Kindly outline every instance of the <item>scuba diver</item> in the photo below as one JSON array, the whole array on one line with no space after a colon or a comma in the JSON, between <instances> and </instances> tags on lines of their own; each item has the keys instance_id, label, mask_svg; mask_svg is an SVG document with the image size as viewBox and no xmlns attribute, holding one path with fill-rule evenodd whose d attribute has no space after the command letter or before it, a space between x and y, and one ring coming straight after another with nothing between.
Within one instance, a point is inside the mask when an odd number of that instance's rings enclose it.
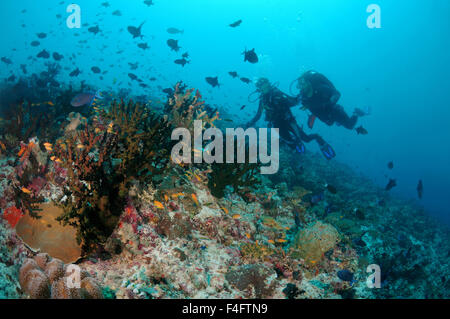
<instances>
[{"instance_id":1,"label":"scuba diver","mask_svg":"<svg viewBox=\"0 0 450 319\"><path fill-rule=\"evenodd\" d=\"M298 80L297 87L300 91L298 98L300 99L304 109L308 109L312 114L308 121L308 125L311 129L316 117L326 124L330 126L336 123L343 126L348 129L352 130L356 125L358 118L369 114L356 107L351 117L347 114L342 106L337 103L341 95L339 91L335 87L325 76L317 72L311 70L304 73Z\"/></svg>"},{"instance_id":2,"label":"scuba diver","mask_svg":"<svg viewBox=\"0 0 450 319\"><path fill-rule=\"evenodd\" d=\"M313 134L307 135L299 126L290 109L292 107L299 104L300 98L289 96L271 84L267 78L260 78L256 84L257 89L255 92L260 92L259 105L257 113L253 119L246 124L246 128L253 126L261 117L264 110L266 111L265 119L271 127L279 128L279 136L286 144L300 153L305 152L305 148L303 141L308 143L313 140L317 142L323 155L328 159L335 157L335 153L331 146L318 134Z\"/></svg>"}]
</instances>

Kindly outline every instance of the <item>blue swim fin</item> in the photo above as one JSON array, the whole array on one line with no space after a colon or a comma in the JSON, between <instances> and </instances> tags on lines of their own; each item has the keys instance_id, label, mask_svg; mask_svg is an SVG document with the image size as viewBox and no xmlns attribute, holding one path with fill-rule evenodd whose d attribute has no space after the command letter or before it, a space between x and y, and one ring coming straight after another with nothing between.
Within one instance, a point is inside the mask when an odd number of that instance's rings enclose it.
<instances>
[{"instance_id":1,"label":"blue swim fin","mask_svg":"<svg viewBox=\"0 0 450 319\"><path fill-rule=\"evenodd\" d=\"M336 155L333 149L330 145L326 143L320 147L322 154L329 160L330 160L336 156Z\"/></svg>"},{"instance_id":2,"label":"blue swim fin","mask_svg":"<svg viewBox=\"0 0 450 319\"><path fill-rule=\"evenodd\" d=\"M300 154L305 152L305 147L303 143L299 143L296 147L297 152L300 153Z\"/></svg>"}]
</instances>

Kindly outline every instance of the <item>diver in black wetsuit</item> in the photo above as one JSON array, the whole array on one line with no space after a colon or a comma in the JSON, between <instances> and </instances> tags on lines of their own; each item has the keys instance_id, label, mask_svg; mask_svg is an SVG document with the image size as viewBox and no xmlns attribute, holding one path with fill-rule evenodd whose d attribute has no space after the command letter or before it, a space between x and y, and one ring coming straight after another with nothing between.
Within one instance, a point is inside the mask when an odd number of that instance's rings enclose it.
<instances>
[{"instance_id":1,"label":"diver in black wetsuit","mask_svg":"<svg viewBox=\"0 0 450 319\"><path fill-rule=\"evenodd\" d=\"M313 117L310 118L309 125L312 129L315 117L319 118L323 122L330 126L336 123L343 126L348 129L353 129L357 122L358 118L368 114L357 108L356 108L352 116L348 116L343 107L337 103L340 97L340 93L331 82L323 75L314 71L306 71L298 80L298 89L300 89L299 97L301 100L303 107L311 112Z\"/></svg>"},{"instance_id":2,"label":"diver in black wetsuit","mask_svg":"<svg viewBox=\"0 0 450 319\"><path fill-rule=\"evenodd\" d=\"M279 128L279 133L281 140L300 153L304 152L305 148L302 142L308 142L315 140L319 145L322 152L327 159L335 158L335 153L331 146L325 142L323 138L317 134L307 135L298 125L290 109L292 107L299 104L300 98L292 97L287 95L277 88L270 84L269 80L265 78L260 78L256 84L257 90L260 94L259 108L254 118L246 124L246 127L251 127L260 119L264 110L267 112L265 118L271 127Z\"/></svg>"}]
</instances>

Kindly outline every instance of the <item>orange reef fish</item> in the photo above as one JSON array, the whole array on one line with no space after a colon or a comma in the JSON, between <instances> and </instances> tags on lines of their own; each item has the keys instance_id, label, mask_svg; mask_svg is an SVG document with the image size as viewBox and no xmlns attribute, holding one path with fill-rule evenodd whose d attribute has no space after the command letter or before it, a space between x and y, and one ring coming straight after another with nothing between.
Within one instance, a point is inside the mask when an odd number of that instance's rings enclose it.
<instances>
[{"instance_id":1,"label":"orange reef fish","mask_svg":"<svg viewBox=\"0 0 450 319\"><path fill-rule=\"evenodd\" d=\"M241 215L239 214L235 214L231 217L234 219L240 219L241 217Z\"/></svg>"},{"instance_id":2,"label":"orange reef fish","mask_svg":"<svg viewBox=\"0 0 450 319\"><path fill-rule=\"evenodd\" d=\"M22 192L23 192L27 194L33 193L31 191L31 190L28 189L24 187L21 188Z\"/></svg>"},{"instance_id":3,"label":"orange reef fish","mask_svg":"<svg viewBox=\"0 0 450 319\"><path fill-rule=\"evenodd\" d=\"M197 206L200 206L200 204L198 200L196 195L195 194L191 194L191 196L193 200Z\"/></svg>"},{"instance_id":4,"label":"orange reef fish","mask_svg":"<svg viewBox=\"0 0 450 319\"><path fill-rule=\"evenodd\" d=\"M51 151L53 150L52 148L52 144L47 142L48 143L45 143L43 144L45 148L47 151Z\"/></svg>"},{"instance_id":5,"label":"orange reef fish","mask_svg":"<svg viewBox=\"0 0 450 319\"><path fill-rule=\"evenodd\" d=\"M160 202L158 201L154 201L155 208L156 207L160 209L164 209L164 205Z\"/></svg>"}]
</instances>

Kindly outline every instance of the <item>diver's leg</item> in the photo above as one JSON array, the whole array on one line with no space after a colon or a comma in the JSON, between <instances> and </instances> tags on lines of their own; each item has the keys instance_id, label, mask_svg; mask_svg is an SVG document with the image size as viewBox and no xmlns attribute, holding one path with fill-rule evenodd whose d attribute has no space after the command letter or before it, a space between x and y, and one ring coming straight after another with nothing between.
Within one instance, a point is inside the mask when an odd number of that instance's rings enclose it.
<instances>
[{"instance_id":1,"label":"diver's leg","mask_svg":"<svg viewBox=\"0 0 450 319\"><path fill-rule=\"evenodd\" d=\"M331 114L330 114L334 121L338 123L348 129L353 129L357 122L358 118L358 116L354 114L350 118L347 114L342 106L338 104L336 104L333 108L333 110Z\"/></svg>"},{"instance_id":2,"label":"diver's leg","mask_svg":"<svg viewBox=\"0 0 450 319\"><path fill-rule=\"evenodd\" d=\"M309 142L315 139L318 144L323 155L329 160L335 157L336 155L333 148L319 135L317 134L309 134L311 135L306 134L303 130L300 130L300 135L302 140L306 142Z\"/></svg>"},{"instance_id":3,"label":"diver's leg","mask_svg":"<svg viewBox=\"0 0 450 319\"><path fill-rule=\"evenodd\" d=\"M305 148L303 144L300 136L299 131L302 131L298 126L296 121L292 114L288 114L284 119L283 123L279 123L279 134L282 140L287 143L290 147L294 149L298 152L301 153L305 152Z\"/></svg>"}]
</instances>

